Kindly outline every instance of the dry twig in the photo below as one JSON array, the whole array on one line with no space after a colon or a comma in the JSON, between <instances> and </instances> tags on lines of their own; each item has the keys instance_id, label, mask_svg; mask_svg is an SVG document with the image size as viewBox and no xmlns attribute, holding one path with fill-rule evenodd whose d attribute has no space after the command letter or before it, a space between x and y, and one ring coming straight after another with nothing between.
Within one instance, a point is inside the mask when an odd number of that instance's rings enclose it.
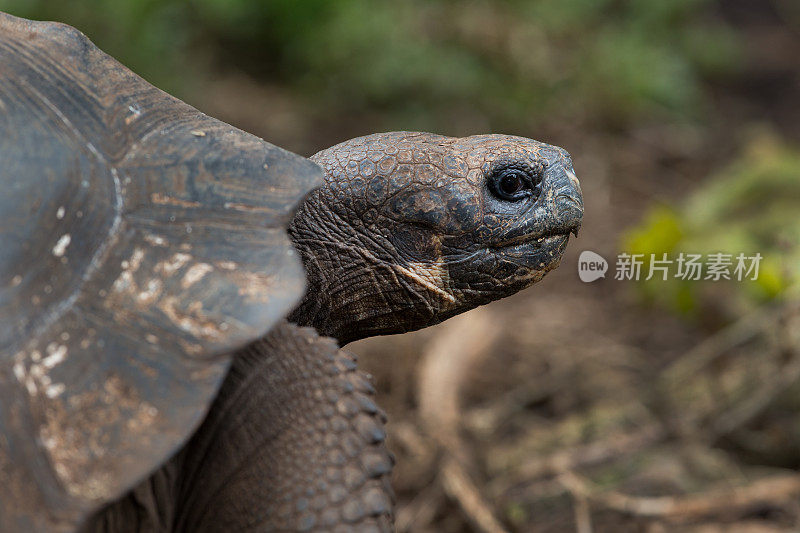
<instances>
[{"instance_id":1,"label":"dry twig","mask_svg":"<svg viewBox=\"0 0 800 533\"><path fill-rule=\"evenodd\" d=\"M757 480L746 486L718 488L698 494L658 497L636 497L616 491L601 492L588 480L570 471L566 471L558 478L568 491L575 495L580 495L595 503L610 509L637 516L677 519L688 519L717 514L729 513L733 510L749 508L766 503L774 504L792 500L800 493L800 475L796 474L778 475Z\"/></svg>"},{"instance_id":2,"label":"dry twig","mask_svg":"<svg viewBox=\"0 0 800 533\"><path fill-rule=\"evenodd\" d=\"M488 533L501 533L505 531L488 502L469 473L472 468L473 461L467 448L460 435L460 390L470 368L486 353L494 338L495 330L492 326L489 310L477 309L450 322L444 332L435 338L424 354L421 366L418 385L421 416L429 434L443 447L444 455L441 471L441 483L448 495L456 501L467 516L479 530Z\"/></svg>"}]
</instances>

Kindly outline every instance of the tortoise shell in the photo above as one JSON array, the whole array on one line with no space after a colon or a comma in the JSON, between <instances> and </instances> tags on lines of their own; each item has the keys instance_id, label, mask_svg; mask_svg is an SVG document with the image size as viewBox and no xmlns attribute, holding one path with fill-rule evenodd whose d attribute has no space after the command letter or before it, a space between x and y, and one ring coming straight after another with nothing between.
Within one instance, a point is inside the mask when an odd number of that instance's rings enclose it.
<instances>
[{"instance_id":1,"label":"tortoise shell","mask_svg":"<svg viewBox=\"0 0 800 533\"><path fill-rule=\"evenodd\" d=\"M285 231L300 201L323 179L317 165L206 115L150 85L94 46L82 33L64 24L32 22L0 13L0 367L0 530L61 529L95 507L120 495L172 455L202 420L226 371L231 351L261 336L301 298L305 284L303 271Z\"/></svg>"}]
</instances>

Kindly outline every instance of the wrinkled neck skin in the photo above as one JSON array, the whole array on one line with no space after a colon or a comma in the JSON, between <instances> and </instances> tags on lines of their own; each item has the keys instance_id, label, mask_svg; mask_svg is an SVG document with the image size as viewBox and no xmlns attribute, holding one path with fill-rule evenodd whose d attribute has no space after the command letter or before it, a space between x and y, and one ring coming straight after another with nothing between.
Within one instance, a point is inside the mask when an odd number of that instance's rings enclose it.
<instances>
[{"instance_id":1,"label":"wrinkled neck skin","mask_svg":"<svg viewBox=\"0 0 800 533\"><path fill-rule=\"evenodd\" d=\"M336 338L342 344L370 336L410 331L440 322L464 310L453 294L442 288L446 267L438 268L440 279L436 279L437 267L421 266L411 257L405 257L395 245L396 236L390 231L365 232L363 227L354 227L332 209L322 209L318 198L305 204L290 229L290 234L304 261L308 283L306 295L289 319L297 324L315 327L321 334ZM431 236L431 246L435 245L435 238Z\"/></svg>"},{"instance_id":2,"label":"wrinkled neck skin","mask_svg":"<svg viewBox=\"0 0 800 533\"><path fill-rule=\"evenodd\" d=\"M308 285L307 294L288 319L299 324L314 327L322 334L336 338L342 344L369 336L406 332L435 324L464 311L514 293L540 280L546 273L557 266L571 233L579 227L584 205L568 154L562 149L520 137L489 135L459 138L412 132L393 132L352 139L310 157L325 170L325 185L308 196L289 227L289 234L301 256L306 270ZM528 171L532 177L531 195L515 201L500 200L492 192L492 180L506 167Z\"/></svg>"}]
</instances>

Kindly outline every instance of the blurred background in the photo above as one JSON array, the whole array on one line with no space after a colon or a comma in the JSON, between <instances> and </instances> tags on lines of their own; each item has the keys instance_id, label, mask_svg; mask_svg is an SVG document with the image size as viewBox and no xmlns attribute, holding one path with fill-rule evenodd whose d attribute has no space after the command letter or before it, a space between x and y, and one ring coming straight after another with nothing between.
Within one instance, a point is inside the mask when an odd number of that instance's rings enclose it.
<instances>
[{"instance_id":1,"label":"blurred background","mask_svg":"<svg viewBox=\"0 0 800 533\"><path fill-rule=\"evenodd\" d=\"M19 16L68 22L140 75L205 112L305 156L358 134L389 130L423 130L457 136L489 132L517 134L563 146L572 153L587 205L583 228L558 269L533 288L419 333L365 340L349 346L375 378L381 404L389 413L390 446L396 455L397 527L400 532L523 531L563 532L753 532L800 531L800 83L800 3L795 0L541 0L537 1L197 0L0 0L0 9ZM615 260L620 252L658 254L727 252L763 255L756 281L615 281ZM578 253L592 249L611 262L607 278L583 284L577 276Z\"/></svg>"}]
</instances>

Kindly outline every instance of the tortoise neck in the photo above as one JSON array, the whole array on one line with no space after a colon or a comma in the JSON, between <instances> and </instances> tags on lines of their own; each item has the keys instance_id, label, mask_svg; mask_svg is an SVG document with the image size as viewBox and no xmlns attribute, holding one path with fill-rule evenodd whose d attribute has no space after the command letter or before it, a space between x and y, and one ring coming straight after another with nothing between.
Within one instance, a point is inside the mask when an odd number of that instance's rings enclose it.
<instances>
[{"instance_id":1,"label":"tortoise neck","mask_svg":"<svg viewBox=\"0 0 800 533\"><path fill-rule=\"evenodd\" d=\"M389 245L381 246L381 253L365 245L365 237L332 210L317 205L319 200L313 192L300 209L289 227L289 234L301 256L305 268L308 285L305 296L287 319L299 325L314 327L320 334L336 338L341 345L370 336L407 332L434 324L445 318L438 316L430 301L420 302L425 296L419 291L409 291L406 285L399 283L391 258L379 255L392 253Z\"/></svg>"}]
</instances>

